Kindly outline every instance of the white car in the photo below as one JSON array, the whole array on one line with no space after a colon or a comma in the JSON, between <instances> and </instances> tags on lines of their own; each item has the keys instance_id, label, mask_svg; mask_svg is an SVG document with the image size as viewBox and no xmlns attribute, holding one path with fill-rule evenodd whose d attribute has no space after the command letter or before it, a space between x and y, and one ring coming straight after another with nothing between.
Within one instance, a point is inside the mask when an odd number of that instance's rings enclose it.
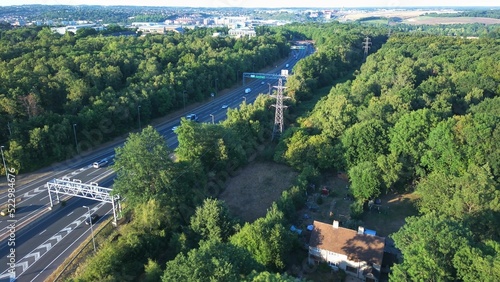
<instances>
[{"instance_id":1,"label":"white car","mask_svg":"<svg viewBox=\"0 0 500 282\"><path fill-rule=\"evenodd\" d=\"M93 165L94 168L99 168L104 166L109 162L105 159L101 160L97 162L94 162Z\"/></svg>"},{"instance_id":2,"label":"white car","mask_svg":"<svg viewBox=\"0 0 500 282\"><path fill-rule=\"evenodd\" d=\"M251 88L246 88L245 91L246 95L247 94L251 92Z\"/></svg>"},{"instance_id":3,"label":"white car","mask_svg":"<svg viewBox=\"0 0 500 282\"><path fill-rule=\"evenodd\" d=\"M176 126L172 127L172 132L175 132L178 127L179 126Z\"/></svg>"},{"instance_id":4,"label":"white car","mask_svg":"<svg viewBox=\"0 0 500 282\"><path fill-rule=\"evenodd\" d=\"M225 103L223 106L222 104L222 109L227 109L228 107L227 103L226 105Z\"/></svg>"}]
</instances>

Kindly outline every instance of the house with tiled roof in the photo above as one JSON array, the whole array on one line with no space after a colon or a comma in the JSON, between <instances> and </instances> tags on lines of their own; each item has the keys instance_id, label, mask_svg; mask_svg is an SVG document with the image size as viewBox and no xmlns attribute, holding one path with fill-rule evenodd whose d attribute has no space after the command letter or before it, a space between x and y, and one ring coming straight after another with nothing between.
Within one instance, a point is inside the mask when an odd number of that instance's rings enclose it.
<instances>
[{"instance_id":1,"label":"house with tiled roof","mask_svg":"<svg viewBox=\"0 0 500 282\"><path fill-rule=\"evenodd\" d=\"M369 282L377 282L380 276L382 261L384 252L385 238L374 235L372 231L366 232L363 227L359 227L358 231L341 227L339 227L339 222L334 220L332 224L314 221L309 244L309 254L308 259L310 264L317 264L321 262L327 262L334 270L343 269L348 274L362 279Z\"/></svg>"}]
</instances>

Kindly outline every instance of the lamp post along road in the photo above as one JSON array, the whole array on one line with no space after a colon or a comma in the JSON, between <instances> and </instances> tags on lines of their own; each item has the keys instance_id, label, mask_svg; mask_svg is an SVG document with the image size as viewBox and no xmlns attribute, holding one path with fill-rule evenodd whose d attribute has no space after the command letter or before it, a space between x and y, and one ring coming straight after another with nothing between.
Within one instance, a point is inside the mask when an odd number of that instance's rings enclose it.
<instances>
[{"instance_id":1,"label":"lamp post along road","mask_svg":"<svg viewBox=\"0 0 500 282\"><path fill-rule=\"evenodd\" d=\"M0 146L1 155L2 155L3 164L7 180L7 184L9 183L8 174L5 160L3 150L4 146Z\"/></svg>"},{"instance_id":2,"label":"lamp post along road","mask_svg":"<svg viewBox=\"0 0 500 282\"><path fill-rule=\"evenodd\" d=\"M183 93L183 107L185 110L185 98L186 90L184 90Z\"/></svg>"},{"instance_id":3,"label":"lamp post along road","mask_svg":"<svg viewBox=\"0 0 500 282\"><path fill-rule=\"evenodd\" d=\"M139 128L139 132L142 128L141 124L140 111L141 107L139 104L137 108L138 114L138 118Z\"/></svg>"},{"instance_id":4,"label":"lamp post along road","mask_svg":"<svg viewBox=\"0 0 500 282\"><path fill-rule=\"evenodd\" d=\"M96 248L93 229L93 224L90 212L90 208L87 206L83 206L83 208L87 208L88 212L88 219L90 223L90 226L92 235L92 239L93 243L94 253L96 252Z\"/></svg>"},{"instance_id":5,"label":"lamp post along road","mask_svg":"<svg viewBox=\"0 0 500 282\"><path fill-rule=\"evenodd\" d=\"M214 115L212 114L210 114L212 120L212 124L214 124Z\"/></svg>"},{"instance_id":6,"label":"lamp post along road","mask_svg":"<svg viewBox=\"0 0 500 282\"><path fill-rule=\"evenodd\" d=\"M12 136L12 130L11 132L10 122L8 122L7 125L9 133L9 136Z\"/></svg>"},{"instance_id":7,"label":"lamp post along road","mask_svg":"<svg viewBox=\"0 0 500 282\"><path fill-rule=\"evenodd\" d=\"M73 124L74 137L75 141L75 145L77 153L78 155L79 153L78 144L76 132L76 125L78 124Z\"/></svg>"},{"instance_id":8,"label":"lamp post along road","mask_svg":"<svg viewBox=\"0 0 500 282\"><path fill-rule=\"evenodd\" d=\"M269 88L268 92L268 95L270 95L271 84L269 83L267 83L269 87L268 90Z\"/></svg>"},{"instance_id":9,"label":"lamp post along road","mask_svg":"<svg viewBox=\"0 0 500 282\"><path fill-rule=\"evenodd\" d=\"M243 96L242 98L246 104L246 96Z\"/></svg>"}]
</instances>

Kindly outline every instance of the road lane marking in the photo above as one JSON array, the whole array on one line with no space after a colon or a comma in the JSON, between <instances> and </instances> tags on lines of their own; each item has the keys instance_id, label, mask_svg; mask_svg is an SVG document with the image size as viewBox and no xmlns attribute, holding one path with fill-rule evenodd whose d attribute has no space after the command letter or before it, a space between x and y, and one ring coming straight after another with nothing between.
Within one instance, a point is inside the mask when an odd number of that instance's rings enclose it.
<instances>
[{"instance_id":1,"label":"road lane marking","mask_svg":"<svg viewBox=\"0 0 500 282\"><path fill-rule=\"evenodd\" d=\"M43 273L45 271L61 256L65 253L76 243L84 236L91 230L89 229L88 229L84 232L75 240L66 248L55 258L42 270L29 282L31 282L35 281L37 277ZM110 214L112 210L110 210L104 214L103 217L106 215Z\"/></svg>"},{"instance_id":2,"label":"road lane marking","mask_svg":"<svg viewBox=\"0 0 500 282\"><path fill-rule=\"evenodd\" d=\"M89 176L95 173L99 172L98 168L97 170L92 171L85 176Z\"/></svg>"},{"instance_id":3,"label":"road lane marking","mask_svg":"<svg viewBox=\"0 0 500 282\"><path fill-rule=\"evenodd\" d=\"M64 228L48 239L43 243L37 247L18 261L15 266L16 271L13 272L6 270L0 273L0 279L9 278L14 278L14 279L20 276L25 272L35 263L49 251L66 236L77 228L80 224L84 222L86 215L82 215ZM102 202L93 207L90 212L94 213L106 203ZM27 259L32 257L36 259L33 261ZM11 277L15 273L17 277Z\"/></svg>"},{"instance_id":4,"label":"road lane marking","mask_svg":"<svg viewBox=\"0 0 500 282\"><path fill-rule=\"evenodd\" d=\"M75 212L73 211L71 212L66 216L69 216Z\"/></svg>"},{"instance_id":5,"label":"road lane marking","mask_svg":"<svg viewBox=\"0 0 500 282\"><path fill-rule=\"evenodd\" d=\"M43 231L39 233L39 235L44 234L42 233L46 232L46 229L44 230Z\"/></svg>"}]
</instances>

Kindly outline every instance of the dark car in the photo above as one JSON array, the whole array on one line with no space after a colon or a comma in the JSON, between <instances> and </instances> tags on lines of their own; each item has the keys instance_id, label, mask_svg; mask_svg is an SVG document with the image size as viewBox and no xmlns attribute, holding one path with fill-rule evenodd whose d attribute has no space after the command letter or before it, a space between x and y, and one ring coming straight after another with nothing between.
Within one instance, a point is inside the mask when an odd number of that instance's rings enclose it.
<instances>
[{"instance_id":1,"label":"dark car","mask_svg":"<svg viewBox=\"0 0 500 282\"><path fill-rule=\"evenodd\" d=\"M93 214L89 217L91 218L87 217L87 220L86 218L85 223L86 225L90 225L91 223L93 224L99 219L99 215L95 214Z\"/></svg>"}]
</instances>

